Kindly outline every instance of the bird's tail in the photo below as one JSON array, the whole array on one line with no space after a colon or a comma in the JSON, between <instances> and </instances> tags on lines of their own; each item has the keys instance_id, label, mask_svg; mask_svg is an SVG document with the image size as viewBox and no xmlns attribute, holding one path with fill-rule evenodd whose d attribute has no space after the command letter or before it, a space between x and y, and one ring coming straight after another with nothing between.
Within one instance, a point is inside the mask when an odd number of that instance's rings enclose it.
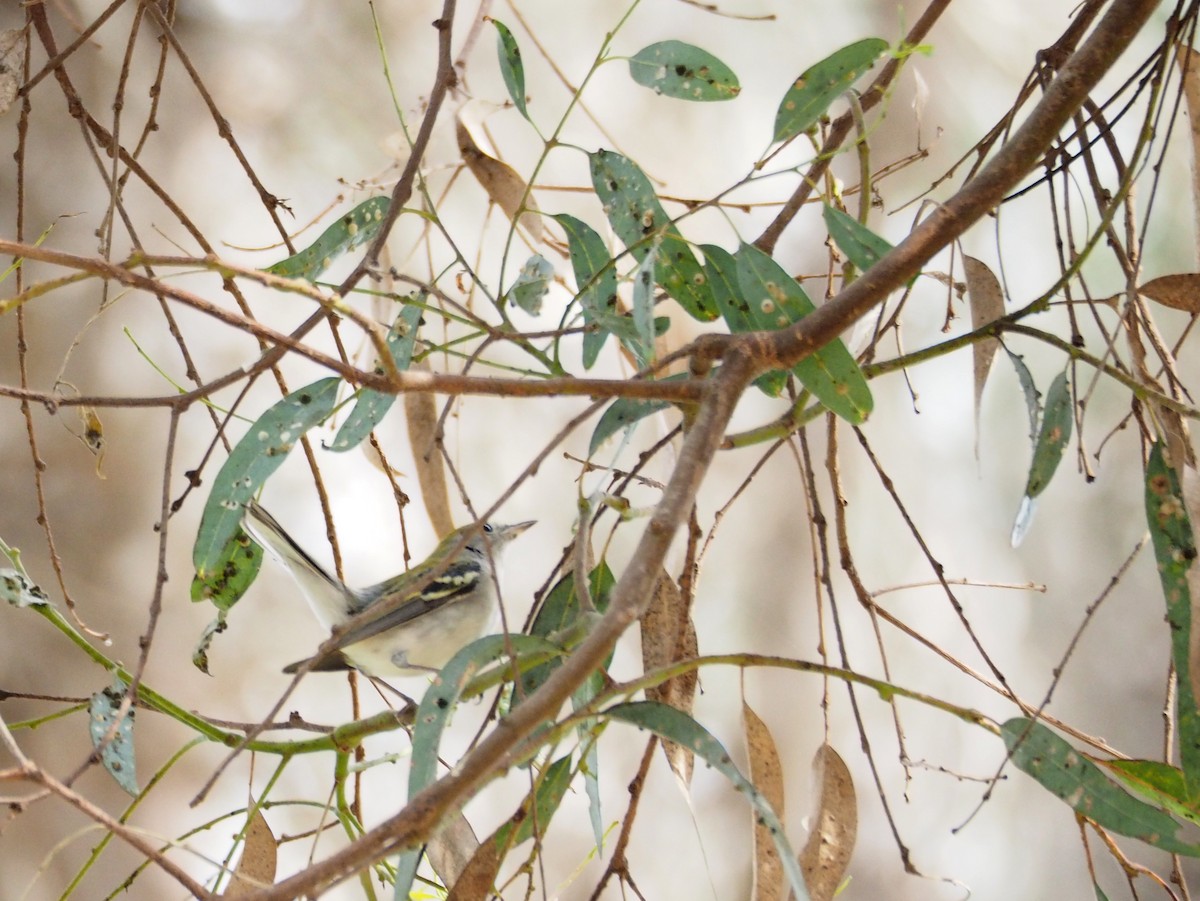
<instances>
[{"instance_id":1,"label":"bird's tail","mask_svg":"<svg viewBox=\"0 0 1200 901\"><path fill-rule=\"evenodd\" d=\"M272 554L295 578L319 619L330 628L340 624L348 618L352 600L349 590L342 582L332 576L309 556L265 509L252 500L246 507L243 525L252 538Z\"/></svg>"}]
</instances>

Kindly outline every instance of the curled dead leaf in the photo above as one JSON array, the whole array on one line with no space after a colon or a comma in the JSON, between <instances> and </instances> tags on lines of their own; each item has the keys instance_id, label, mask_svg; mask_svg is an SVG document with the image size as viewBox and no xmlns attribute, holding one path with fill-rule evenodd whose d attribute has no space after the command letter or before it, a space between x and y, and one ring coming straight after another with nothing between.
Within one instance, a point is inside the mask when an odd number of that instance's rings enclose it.
<instances>
[{"instance_id":1,"label":"curled dead leaf","mask_svg":"<svg viewBox=\"0 0 1200 901\"><path fill-rule=\"evenodd\" d=\"M964 266L968 295L972 329L978 329L1004 315L1004 296L998 278L986 264L972 256L964 256ZM976 442L975 449L978 459L979 441L979 421L982 395L994 357L1000 346L997 338L987 338L974 343L973 347Z\"/></svg>"},{"instance_id":2,"label":"curled dead leaf","mask_svg":"<svg viewBox=\"0 0 1200 901\"><path fill-rule=\"evenodd\" d=\"M645 672L698 655L697 637L686 600L675 581L663 569L656 584L653 600L641 619L642 653ZM691 715L698 681L697 671L692 670L645 691L648 698L674 707ZM672 742L663 741L663 750L672 769L685 787L690 785L694 764L693 752Z\"/></svg>"},{"instance_id":3,"label":"curled dead leaf","mask_svg":"<svg viewBox=\"0 0 1200 901\"><path fill-rule=\"evenodd\" d=\"M1153 279L1138 288L1138 293L1164 306L1194 314L1200 313L1200 274L1192 273L1165 275Z\"/></svg>"},{"instance_id":4,"label":"curled dead leaf","mask_svg":"<svg viewBox=\"0 0 1200 901\"><path fill-rule=\"evenodd\" d=\"M527 182L509 165L483 152L479 147L460 113L456 120L456 138L463 161L493 201L503 210L510 220L515 220L520 212L519 223L537 243L544 239L545 231L535 199L528 191Z\"/></svg>"},{"instance_id":5,"label":"curled dead leaf","mask_svg":"<svg viewBox=\"0 0 1200 901\"><path fill-rule=\"evenodd\" d=\"M1190 48L1182 47L1177 59L1181 70L1185 101L1191 126L1193 211L1197 228L1196 235L1200 239L1200 53Z\"/></svg>"},{"instance_id":6,"label":"curled dead leaf","mask_svg":"<svg viewBox=\"0 0 1200 901\"><path fill-rule=\"evenodd\" d=\"M277 859L277 842L261 810L256 810L246 829L243 851L230 883L222 898L238 898L249 897L274 884Z\"/></svg>"},{"instance_id":7,"label":"curled dead leaf","mask_svg":"<svg viewBox=\"0 0 1200 901\"><path fill-rule=\"evenodd\" d=\"M454 530L443 459L438 448L438 427L439 413L436 397L433 393L412 391L404 393L404 403L409 439L422 498L435 533L441 537ZM412 370L428 370L428 365L424 360L411 365Z\"/></svg>"},{"instance_id":8,"label":"curled dead leaf","mask_svg":"<svg viewBox=\"0 0 1200 901\"><path fill-rule=\"evenodd\" d=\"M814 774L819 785L819 798L811 821L811 832L800 857L800 864L812 901L831 901L844 877L854 849L857 830L857 813L856 796L852 776L844 761L831 745L823 744L814 757Z\"/></svg>"},{"instance_id":9,"label":"curled dead leaf","mask_svg":"<svg viewBox=\"0 0 1200 901\"><path fill-rule=\"evenodd\" d=\"M766 799L781 820L784 816L784 789L782 768L776 744L767 726L749 705L743 700L743 713L745 740L748 755L750 780ZM778 850L769 829L754 817L754 858L752 896L753 901L783 901L787 896L786 876Z\"/></svg>"}]
</instances>

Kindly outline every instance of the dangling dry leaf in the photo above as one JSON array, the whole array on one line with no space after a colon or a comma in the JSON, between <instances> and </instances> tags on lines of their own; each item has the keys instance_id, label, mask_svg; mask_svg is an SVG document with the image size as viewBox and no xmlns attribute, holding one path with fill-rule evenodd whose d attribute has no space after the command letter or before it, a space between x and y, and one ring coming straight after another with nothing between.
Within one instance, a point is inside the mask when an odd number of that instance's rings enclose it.
<instances>
[{"instance_id":1,"label":"dangling dry leaf","mask_svg":"<svg viewBox=\"0 0 1200 901\"><path fill-rule=\"evenodd\" d=\"M653 600L641 619L642 652L644 669L649 671L698 654L697 636L684 598L676 582L663 569L657 581ZM698 681L698 674L693 670L645 691L649 699L669 705L691 715ZM685 789L690 785L694 763L692 752L674 742L663 741L663 749L669 764Z\"/></svg>"},{"instance_id":2,"label":"dangling dry leaf","mask_svg":"<svg viewBox=\"0 0 1200 901\"><path fill-rule=\"evenodd\" d=\"M277 842L261 811L257 810L247 826L242 854L230 884L221 897L228 898L238 898L249 897L274 884L277 858Z\"/></svg>"},{"instance_id":3,"label":"dangling dry leaf","mask_svg":"<svg viewBox=\"0 0 1200 901\"><path fill-rule=\"evenodd\" d=\"M1004 315L1004 296L998 279L988 266L976 258L964 255L964 265L971 317L972 330L977 329ZM979 458L979 425L982 393L995 355L1000 346L998 339L989 338L976 342L973 346L975 417L976 438L975 443L975 456Z\"/></svg>"},{"instance_id":4,"label":"dangling dry leaf","mask_svg":"<svg viewBox=\"0 0 1200 901\"><path fill-rule=\"evenodd\" d=\"M811 832L800 857L800 863L812 901L831 901L845 874L854 849L857 829L856 795L851 774L839 754L829 744L823 744L814 757L814 774L820 787L817 806L811 820Z\"/></svg>"},{"instance_id":5,"label":"dangling dry leaf","mask_svg":"<svg viewBox=\"0 0 1200 901\"><path fill-rule=\"evenodd\" d=\"M16 98L23 79L26 51L25 28L0 30L0 115L6 113Z\"/></svg>"},{"instance_id":6,"label":"dangling dry leaf","mask_svg":"<svg viewBox=\"0 0 1200 901\"><path fill-rule=\"evenodd\" d=\"M411 391L404 394L404 403L409 439L422 498L436 534L442 538L455 528L451 512L443 460L437 445L437 434L439 413L435 394ZM411 369L429 371L429 367L425 360L412 364Z\"/></svg>"},{"instance_id":7,"label":"dangling dry leaf","mask_svg":"<svg viewBox=\"0 0 1200 901\"><path fill-rule=\"evenodd\" d=\"M1200 55L1194 49L1184 47L1177 58L1182 72L1183 87L1189 119L1191 124L1193 191L1193 210L1196 227L1196 239L1200 242Z\"/></svg>"},{"instance_id":8,"label":"dangling dry leaf","mask_svg":"<svg viewBox=\"0 0 1200 901\"><path fill-rule=\"evenodd\" d=\"M743 716L750 780L769 803L780 820L784 819L784 788L781 764L775 742L768 728L747 702L743 701ZM754 816L754 859L752 897L753 901L782 901L786 896L787 883L782 861L769 829Z\"/></svg>"},{"instance_id":9,"label":"dangling dry leaf","mask_svg":"<svg viewBox=\"0 0 1200 901\"><path fill-rule=\"evenodd\" d=\"M498 851L494 834L480 844L458 877L454 881L452 887L447 896L447 901L485 901L491 894L502 861Z\"/></svg>"},{"instance_id":10,"label":"dangling dry leaf","mask_svg":"<svg viewBox=\"0 0 1200 901\"><path fill-rule=\"evenodd\" d=\"M1138 288L1138 293L1168 307L1194 314L1200 313L1200 274L1192 273L1161 276L1150 281Z\"/></svg>"},{"instance_id":11,"label":"dangling dry leaf","mask_svg":"<svg viewBox=\"0 0 1200 901\"><path fill-rule=\"evenodd\" d=\"M470 824L460 812L451 818L428 843L426 853L432 868L445 886L454 886L467 869L479 848L479 842Z\"/></svg>"},{"instance_id":12,"label":"dangling dry leaf","mask_svg":"<svg viewBox=\"0 0 1200 901\"><path fill-rule=\"evenodd\" d=\"M460 111L456 121L456 138L463 161L493 201L503 210L510 220L516 219L524 201L524 211L520 213L519 224L526 229L535 242L541 242L544 238L544 228L534 197L529 193L526 181L509 165L486 154L478 147Z\"/></svg>"}]
</instances>

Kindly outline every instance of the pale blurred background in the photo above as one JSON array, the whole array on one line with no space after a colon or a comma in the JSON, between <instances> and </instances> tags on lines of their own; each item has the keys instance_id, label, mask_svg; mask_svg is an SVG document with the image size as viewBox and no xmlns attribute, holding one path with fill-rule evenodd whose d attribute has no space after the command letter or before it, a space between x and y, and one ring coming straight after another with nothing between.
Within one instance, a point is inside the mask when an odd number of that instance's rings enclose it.
<instances>
[{"instance_id":1,"label":"pale blurred background","mask_svg":"<svg viewBox=\"0 0 1200 901\"><path fill-rule=\"evenodd\" d=\"M864 431L934 555L952 578L1047 586L1046 592L959 587L967 617L1011 685L1028 701L1040 703L1081 619L1145 531L1137 431L1131 427L1107 444L1088 486L1068 453L1022 548L1008 546L1029 457L1025 403L1003 354L984 396L979 461L975 461L970 352L961 352L911 370L916 402L899 374L873 381L876 409ZM1095 898L1071 812L1011 766L988 803L976 808L1004 757L1000 739L919 704L899 704L913 776L906 783L889 708L868 692L858 693L881 782L918 876L907 876L880 806L843 686L829 686L831 740L856 774L861 830L844 899ZM400 135L367 4L227 0L186 6L175 29L266 190L288 200L298 225L363 198L345 185L395 178ZM925 3L729 0L722 12L772 21L719 17L677 0L645 0L618 34L613 53L626 54L672 37L708 48L740 74L743 93L731 104L684 104L633 85L622 61L603 66L584 97L590 111L671 197L707 198L742 177L766 148L778 98L801 70L844 44L872 34L896 43ZM154 583L168 413L161 409L101 410L107 447L99 479L72 409L56 417L34 408L47 507L68 585L85 623L113 636L112 656L135 662ZM883 181L872 227L895 241L909 231L916 206L886 216L924 190L1001 118L1037 54L1064 30L1075 3L1004 4L959 0L897 83L870 147L876 167L918 150L917 77L929 89L918 120L928 159ZM801 468L786 447L775 454L726 515L703 566L695 608L700 650L819 658L812 555ZM259 720L288 684L279 667L310 652L324 636L283 573L270 563L211 650L212 678L191 666L191 650L214 611L188 601L191 546L206 486L172 519L167 591L145 681L186 707L234 722ZM1050 712L1133 756L1160 757L1167 636L1153 559L1145 550L1090 623L1055 692ZM174 389L137 351L183 382L183 366L153 299L110 288L100 316L100 287L92 281L27 305L30 386L45 392L60 376L86 395L166 395ZM699 766L687 800L660 758L655 761L629 851L630 871L646 899L750 897L750 811L723 778ZM259 267L280 259L277 233L175 58L142 163L225 257ZM28 157L26 237L55 222L46 246L94 255L108 194L50 77L35 89ZM472 398L448 421L448 442L477 510L488 507L584 402ZM55 800L35 804L0 830L1 898L56 899L102 834L77 812ZM399 525L389 484L361 454L319 454L350 581L366 585L400 569ZM506 597L510 621L520 622L572 532L579 467L556 451L501 510L500 519L540 521L508 554ZM931 580L932 574L851 432L839 429L852 544L869 590ZM824 737L819 678L761 669L745 675L746 696L773 731L784 759L789 837L800 848L813 795L809 761ZM152 837L172 838L243 805L270 778L275 759L241 760L199 809L187 804L225 752L207 745L189 752L149 796L133 822ZM81 697L105 687L108 678L30 611L0 609L0 690ZM1054 282L1056 267L1045 194L1034 193L967 235L963 249L996 267L1002 255L1010 298L1021 306ZM17 402L0 403L0 534L57 603L61 598L39 524L30 451ZM375 3L398 101L414 130L432 82L438 3ZM517 7L570 81L577 85L625 6L599 2L526 2ZM571 792L553 823L535 897L587 899L608 858L594 859L583 791ZM542 144L505 101L489 25L466 61L466 85L504 160L528 174ZM1004 720L1017 712L996 695L885 625L892 680ZM1192 270L1196 259L1184 146L1169 153L1144 266L1148 275ZM68 64L90 110L107 125L133 10L123 7ZM298 453L268 482L263 502L321 562L330 562L319 505ZM880 603L975 669L986 670L942 594L921 588L882 596ZM439 212L469 259L483 240L483 277L498 276L498 211L483 235L486 195L463 171ZM694 713L744 765L737 670L706 669ZM512 28L524 52L531 115L547 135L570 99L507 4L487 10ZM176 307L205 379L254 361L254 342ZM642 741L614 726L601 744L605 827L622 818ZM63 775L90 753L79 714L17 735L29 756ZM134 181L126 197L145 247L164 253L200 253L175 218ZM767 445L720 455L703 488L699 520L706 529L764 453ZM773 209L692 216L684 234L733 249L760 234ZM313 675L283 709L326 724L351 718L344 678ZM814 209L788 230L775 255L791 271L814 275L825 268L824 232ZM908 350L940 340L946 290L926 279L909 302L903 336ZM136 729L141 784L188 738L180 725L143 711ZM871 626L841 577L834 580L853 667L883 675ZM210 418L197 406L183 419L168 495L178 497L213 436ZM150 24L138 43L123 119L123 140L138 133L158 47ZM271 796L320 799L331 780L331 755L293 761ZM482 837L513 810L526 788L518 774L488 789L465 812ZM370 826L401 807L407 771L403 764L370 771L365 815ZM117 841L88 875L75 897L102 898L118 886L139 860ZM3 235L15 234L16 108L0 120ZM1127 395L1102 381L1084 426L1089 454L1127 410ZM458 164L450 100L425 162L437 198ZM310 313L307 301L248 290L260 318L285 332ZM552 154L538 184L588 186L585 157L566 148ZM570 211L603 230L600 206L585 193L538 191L544 212ZM89 770L77 789L115 814L129 801L100 768ZM237 816L187 840L199 854L222 858L242 820ZM1036 343L1012 340L1044 390L1064 361ZM413 472L399 405L380 433L394 466ZM50 8L61 47L76 36L63 14L91 23L105 4L77 2ZM0 316L0 380L17 385L15 316ZM735 417L735 431L773 419L781 404L752 391ZM460 711L442 756L454 761L486 709L472 704ZM409 216L397 230L392 261L424 276L424 253L408 258L417 227ZM823 513L832 520L822 422L809 435ZM267 814L277 837L312 828L314 812L280 806ZM182 897L175 883L152 871L133 884L130 898ZM590 150L611 143L577 112L562 139ZM408 508L409 539L418 558L435 542L419 502ZM738 200L778 200L792 191L795 175L783 175L738 194ZM1121 290L1115 269L1102 253L1087 271L1098 297ZM616 462L626 468L675 421L650 422ZM1091 836L1108 897L1129 897L1120 874ZM4 700L0 710L8 724L50 712L46 702ZM619 648L613 673L627 679L641 667L635 632ZM229 304L213 277L173 277L214 303ZM1120 78L1160 40L1165 13L1147 29ZM617 570L641 528L639 519L620 530L610 561ZM281 875L303 867L310 842L283 845ZM278 397L264 378L241 409L252 416ZM293 388L322 375L312 364L289 360L284 369ZM1126 841L1129 854L1166 873L1165 856ZM372 755L407 750L398 733L368 743ZM456 26L456 55L477 7L463 3ZM200 879L212 871L197 855L173 855ZM561 449L585 456L590 424ZM598 373L622 375L610 346ZM856 161L842 159L834 171L853 184ZM345 840L332 831L317 849L322 857ZM519 247L506 269L510 279L529 252ZM669 461L660 458L647 474L665 479ZM31 281L62 272L29 265ZM549 329L564 299L548 297ZM362 897L351 882L328 897ZM114 259L130 247L118 226ZM1178 334L1183 320L1165 317L1164 332ZM363 685L367 711L382 703ZM14 7L0 25L21 25ZM329 351L325 330L309 337ZM525 897L521 879L505 895Z\"/></svg>"}]
</instances>

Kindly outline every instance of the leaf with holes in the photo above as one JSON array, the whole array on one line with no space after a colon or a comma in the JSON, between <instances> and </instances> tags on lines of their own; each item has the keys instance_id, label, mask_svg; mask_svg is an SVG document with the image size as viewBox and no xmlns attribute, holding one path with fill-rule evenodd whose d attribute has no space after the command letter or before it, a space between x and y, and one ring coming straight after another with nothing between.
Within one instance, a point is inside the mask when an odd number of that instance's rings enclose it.
<instances>
[{"instance_id":1,"label":"leaf with holes","mask_svg":"<svg viewBox=\"0 0 1200 901\"><path fill-rule=\"evenodd\" d=\"M1185 842L1175 836L1182 826L1166 813L1135 798L1107 779L1099 768L1042 723L1019 717L1008 721L1001 726L1001 732L1014 764L1075 810L1105 829L1140 840L1168 852L1194 857L1200 856L1200 845Z\"/></svg>"},{"instance_id":2,"label":"leaf with holes","mask_svg":"<svg viewBox=\"0 0 1200 901\"><path fill-rule=\"evenodd\" d=\"M284 277L299 278L315 281L332 263L339 256L370 240L378 233L390 205L390 197L375 197L363 202L326 229L312 245L290 257L267 268L267 272Z\"/></svg>"},{"instance_id":3,"label":"leaf with holes","mask_svg":"<svg viewBox=\"0 0 1200 901\"><path fill-rule=\"evenodd\" d=\"M868 38L846 46L803 72L787 91L776 113L773 141L778 142L803 133L814 127L836 98L843 93L887 51L889 44L882 39Z\"/></svg>"},{"instance_id":4,"label":"leaf with holes","mask_svg":"<svg viewBox=\"0 0 1200 901\"><path fill-rule=\"evenodd\" d=\"M731 334L755 330L755 324L751 319L747 303L742 296L737 273L737 261L733 254L716 245L704 244L700 248L705 258L705 270L719 314L724 320ZM758 377L753 384L770 397L779 396L787 382L787 372L776 370Z\"/></svg>"},{"instance_id":5,"label":"leaf with holes","mask_svg":"<svg viewBox=\"0 0 1200 901\"><path fill-rule=\"evenodd\" d=\"M519 308L532 315L540 313L542 301L554 276L554 266L539 254L534 254L523 266L508 294L508 298Z\"/></svg>"},{"instance_id":6,"label":"leaf with holes","mask_svg":"<svg viewBox=\"0 0 1200 901\"><path fill-rule=\"evenodd\" d=\"M750 319L758 329L773 330L788 327L813 311L815 307L799 283L768 255L752 245L743 244L736 255L739 285ZM853 424L863 423L873 408L873 398L861 369L840 339L834 340L812 353L792 369L801 382L825 407Z\"/></svg>"},{"instance_id":7,"label":"leaf with holes","mask_svg":"<svg viewBox=\"0 0 1200 901\"><path fill-rule=\"evenodd\" d=\"M251 540L244 530L239 527L223 548L216 566L202 578L198 573L192 580L190 595L193 602L209 600L222 612L228 611L241 598L257 576L263 560L263 549Z\"/></svg>"},{"instance_id":8,"label":"leaf with holes","mask_svg":"<svg viewBox=\"0 0 1200 901\"><path fill-rule=\"evenodd\" d=\"M367 388L360 388L356 395L355 405L339 429L328 449L334 452L344 452L358 446L383 419L396 401L396 395ZM386 335L385 341L397 371L406 371L411 363L424 306L419 303L406 303ZM384 370L377 364L376 373L383 374Z\"/></svg>"},{"instance_id":9,"label":"leaf with holes","mask_svg":"<svg viewBox=\"0 0 1200 901\"><path fill-rule=\"evenodd\" d=\"M718 58L696 46L674 40L669 40L648 45L629 59L630 76L635 82L660 94L677 99L693 101L720 101L734 99L742 91L736 74Z\"/></svg>"},{"instance_id":10,"label":"leaf with holes","mask_svg":"<svg viewBox=\"0 0 1200 901\"><path fill-rule=\"evenodd\" d=\"M138 795L133 734L135 708L131 707L118 721L117 716L128 688L127 684L118 676L114 676L113 685L92 696L89 703L89 731L93 747L99 750L101 763L122 789L134 797Z\"/></svg>"},{"instance_id":11,"label":"leaf with holes","mask_svg":"<svg viewBox=\"0 0 1200 901\"><path fill-rule=\"evenodd\" d=\"M689 245L669 218L654 192L649 180L637 165L625 157L612 151L602 150L589 154L592 183L613 230L640 264L649 253L656 237L661 242L655 267L655 281L691 316L701 321L710 321L717 316L715 304L703 270Z\"/></svg>"},{"instance_id":12,"label":"leaf with holes","mask_svg":"<svg viewBox=\"0 0 1200 901\"><path fill-rule=\"evenodd\" d=\"M219 571L227 545L239 529L245 507L268 477L279 467L297 442L307 431L328 417L335 405L339 378L329 377L296 390L276 403L257 419L233 449L215 478L203 512L193 551L193 561L197 576L202 580L209 580Z\"/></svg>"},{"instance_id":13,"label":"leaf with holes","mask_svg":"<svg viewBox=\"0 0 1200 901\"><path fill-rule=\"evenodd\" d=\"M613 262L601 236L589 225L566 213L554 217L564 229L568 242L569 253L578 293L577 297L583 316L585 326L596 326L585 331L583 338L583 362L586 370L594 365L603 346L610 334L619 334L622 329L635 332L631 324L616 312L617 296L617 277Z\"/></svg>"},{"instance_id":14,"label":"leaf with holes","mask_svg":"<svg viewBox=\"0 0 1200 901\"><path fill-rule=\"evenodd\" d=\"M1172 657L1176 672L1176 723L1186 799L1193 801L1200 800L1200 712L1197 708L1192 641L1193 630L1191 585L1188 578L1197 561L1195 537L1176 469L1167 462L1164 442L1156 442L1151 449L1145 471L1145 511L1166 606L1166 618L1170 629Z\"/></svg>"}]
</instances>

